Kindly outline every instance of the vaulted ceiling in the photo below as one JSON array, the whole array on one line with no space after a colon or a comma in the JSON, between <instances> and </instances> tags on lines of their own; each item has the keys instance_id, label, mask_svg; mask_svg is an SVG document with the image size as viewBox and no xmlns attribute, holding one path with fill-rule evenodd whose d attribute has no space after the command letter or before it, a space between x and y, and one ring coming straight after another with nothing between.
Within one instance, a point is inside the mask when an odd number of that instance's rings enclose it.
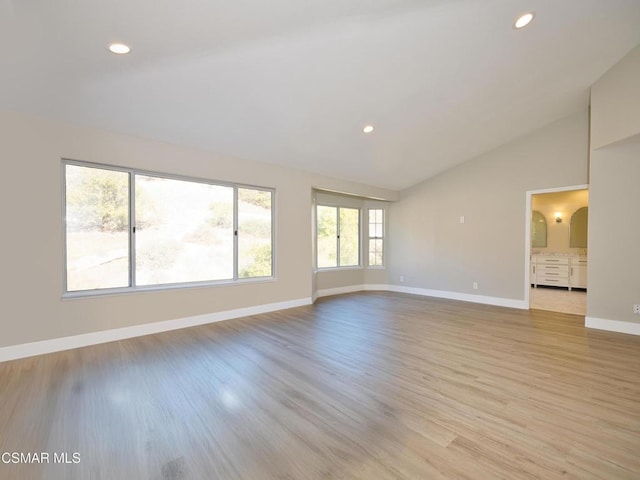
<instances>
[{"instance_id":1,"label":"vaulted ceiling","mask_svg":"<svg viewBox=\"0 0 640 480\"><path fill-rule=\"evenodd\" d=\"M402 189L589 105L589 86L640 41L640 0L347 0L109 0L0 0L0 108L172 142L258 161L284 165L392 189ZM514 18L524 11L535 11L535 20L523 30L513 29ZM114 56L105 47L115 40L129 44L133 50L126 56ZM361 131L368 123L376 128L370 135Z\"/></svg>"}]
</instances>

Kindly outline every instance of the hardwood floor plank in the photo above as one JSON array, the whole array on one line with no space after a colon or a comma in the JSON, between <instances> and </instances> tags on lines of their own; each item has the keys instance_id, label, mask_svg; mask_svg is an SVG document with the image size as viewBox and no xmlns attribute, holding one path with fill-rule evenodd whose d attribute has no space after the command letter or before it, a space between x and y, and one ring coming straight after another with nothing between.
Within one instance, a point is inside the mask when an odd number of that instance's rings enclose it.
<instances>
[{"instance_id":1,"label":"hardwood floor plank","mask_svg":"<svg viewBox=\"0 0 640 480\"><path fill-rule=\"evenodd\" d=\"M323 298L314 305L0 364L0 452L79 452L80 463L0 463L0 479L101 479L124 478L173 480L192 479L479 479L640 478L640 337L584 329L581 316L541 311L526 311L385 292L370 292Z\"/></svg>"}]
</instances>

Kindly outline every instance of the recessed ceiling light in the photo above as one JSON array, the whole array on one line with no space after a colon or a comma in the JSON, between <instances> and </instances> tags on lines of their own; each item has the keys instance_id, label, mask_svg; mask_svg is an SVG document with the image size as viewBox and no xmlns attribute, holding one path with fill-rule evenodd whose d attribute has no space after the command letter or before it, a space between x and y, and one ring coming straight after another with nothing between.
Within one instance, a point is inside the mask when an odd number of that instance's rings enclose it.
<instances>
[{"instance_id":1,"label":"recessed ceiling light","mask_svg":"<svg viewBox=\"0 0 640 480\"><path fill-rule=\"evenodd\" d=\"M528 12L519 16L516 20L513 26L516 29L521 29L525 27L530 24L534 17L535 16L533 12Z\"/></svg>"},{"instance_id":2,"label":"recessed ceiling light","mask_svg":"<svg viewBox=\"0 0 640 480\"><path fill-rule=\"evenodd\" d=\"M131 50L130 47L124 44L120 43L111 43L108 48L112 53L120 55L128 54Z\"/></svg>"},{"instance_id":3,"label":"recessed ceiling light","mask_svg":"<svg viewBox=\"0 0 640 480\"><path fill-rule=\"evenodd\" d=\"M368 125L364 127L363 130L364 133L371 133L374 129L375 128L371 125Z\"/></svg>"}]
</instances>

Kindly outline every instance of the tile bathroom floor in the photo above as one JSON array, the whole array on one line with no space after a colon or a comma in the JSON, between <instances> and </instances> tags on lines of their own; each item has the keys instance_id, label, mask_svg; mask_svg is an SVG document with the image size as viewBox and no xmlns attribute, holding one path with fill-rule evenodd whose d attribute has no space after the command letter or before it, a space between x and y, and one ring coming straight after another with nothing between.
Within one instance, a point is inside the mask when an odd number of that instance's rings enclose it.
<instances>
[{"instance_id":1,"label":"tile bathroom floor","mask_svg":"<svg viewBox=\"0 0 640 480\"><path fill-rule=\"evenodd\" d=\"M539 286L536 288L531 287L530 296L530 308L533 309L543 310L581 315L586 315L586 291L582 290L574 290L570 291L554 287L543 287Z\"/></svg>"}]
</instances>

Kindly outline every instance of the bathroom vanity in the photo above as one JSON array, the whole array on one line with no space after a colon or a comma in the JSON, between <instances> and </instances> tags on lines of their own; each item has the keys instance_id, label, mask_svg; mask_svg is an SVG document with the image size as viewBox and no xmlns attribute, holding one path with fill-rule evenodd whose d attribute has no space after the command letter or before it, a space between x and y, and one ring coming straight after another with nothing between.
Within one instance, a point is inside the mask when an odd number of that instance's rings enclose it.
<instances>
[{"instance_id":1,"label":"bathroom vanity","mask_svg":"<svg viewBox=\"0 0 640 480\"><path fill-rule=\"evenodd\" d=\"M535 254L531 256L531 283L535 288L539 285L564 287L570 290L573 288L587 288L587 256L554 254Z\"/></svg>"}]
</instances>

